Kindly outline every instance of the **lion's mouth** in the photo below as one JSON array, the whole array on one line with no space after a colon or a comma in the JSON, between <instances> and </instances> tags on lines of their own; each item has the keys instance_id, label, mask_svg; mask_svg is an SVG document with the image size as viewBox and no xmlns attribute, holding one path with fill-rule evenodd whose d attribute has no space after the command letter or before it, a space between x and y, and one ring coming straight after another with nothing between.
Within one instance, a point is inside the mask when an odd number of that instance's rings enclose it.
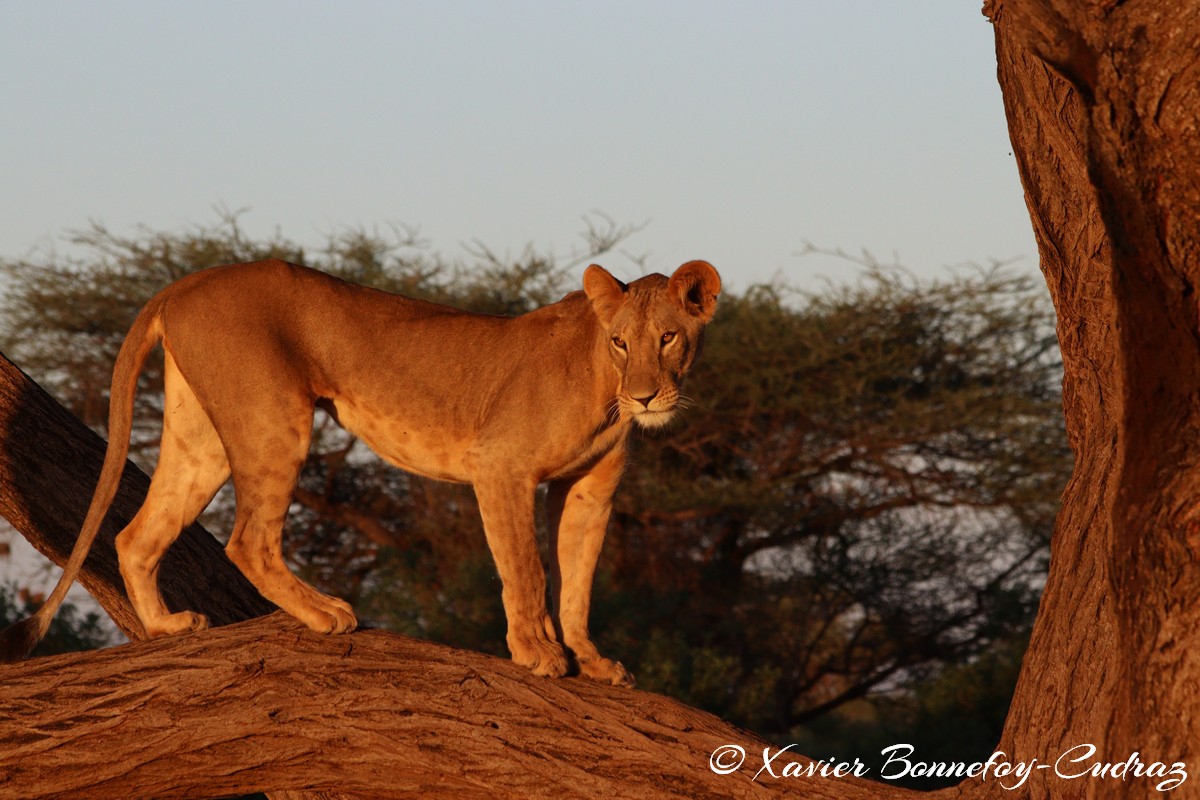
<instances>
[{"instance_id":1,"label":"lion's mouth","mask_svg":"<svg viewBox=\"0 0 1200 800\"><path fill-rule=\"evenodd\" d=\"M633 412L633 421L641 427L649 429L664 427L673 417L673 410L667 410L647 409L639 405L639 408Z\"/></svg>"},{"instance_id":2,"label":"lion's mouth","mask_svg":"<svg viewBox=\"0 0 1200 800\"><path fill-rule=\"evenodd\" d=\"M637 399L622 391L617 397L617 405L622 419L633 421L640 427L647 429L663 427L673 419L677 406L675 399L670 393L658 393L649 399Z\"/></svg>"}]
</instances>

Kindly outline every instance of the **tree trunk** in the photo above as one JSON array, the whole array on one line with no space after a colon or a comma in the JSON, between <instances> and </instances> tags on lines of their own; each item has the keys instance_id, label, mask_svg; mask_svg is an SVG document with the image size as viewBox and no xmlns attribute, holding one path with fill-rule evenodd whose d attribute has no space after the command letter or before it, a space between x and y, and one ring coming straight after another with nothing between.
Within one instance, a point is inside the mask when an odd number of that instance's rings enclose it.
<instances>
[{"instance_id":1,"label":"tree trunk","mask_svg":"<svg viewBox=\"0 0 1200 800\"><path fill-rule=\"evenodd\" d=\"M1064 360L1064 410L1076 465L1054 533L1050 574L1000 747L1018 758L1052 758L1083 742L1098 747L1097 760L1118 762L1137 752L1143 762L1193 763L1200 747L1197 632L1200 628L1200 521L1196 465L1200 457L1196 410L1200 357L1194 284L1200 275L1200 137L1197 132L1200 103L1200 14L1189 4L1150 0L1122 4L1065 0L992 0L984 9L995 25L999 75L1014 150L1039 246L1041 265L1058 313L1058 333ZM1044 769L1025 785L1027 797L1147 797L1151 792L1144 780L1085 779L1067 783Z\"/></svg>"}]
</instances>

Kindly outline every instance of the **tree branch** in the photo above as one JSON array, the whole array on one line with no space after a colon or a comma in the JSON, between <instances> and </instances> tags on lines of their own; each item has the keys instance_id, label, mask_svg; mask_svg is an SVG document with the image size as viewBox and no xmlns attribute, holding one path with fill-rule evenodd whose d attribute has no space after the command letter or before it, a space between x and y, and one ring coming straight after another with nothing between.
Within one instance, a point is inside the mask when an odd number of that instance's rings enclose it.
<instances>
[{"instance_id":1,"label":"tree branch","mask_svg":"<svg viewBox=\"0 0 1200 800\"><path fill-rule=\"evenodd\" d=\"M612 797L697 798L759 798L797 789L806 798L904 798L914 793L850 778L750 779L761 764L762 748L775 747L710 715L657 695L595 684L582 679L543 680L505 660L370 629L345 636L320 636L279 612L272 616L198 633L0 667L0 800L45 798L222 797L241 792L272 790L340 791L375 798L585 798ZM749 752L744 766L735 774L717 775L708 766L713 751L725 744L738 744ZM773 765L777 773L792 759L790 752Z\"/></svg>"}]
</instances>

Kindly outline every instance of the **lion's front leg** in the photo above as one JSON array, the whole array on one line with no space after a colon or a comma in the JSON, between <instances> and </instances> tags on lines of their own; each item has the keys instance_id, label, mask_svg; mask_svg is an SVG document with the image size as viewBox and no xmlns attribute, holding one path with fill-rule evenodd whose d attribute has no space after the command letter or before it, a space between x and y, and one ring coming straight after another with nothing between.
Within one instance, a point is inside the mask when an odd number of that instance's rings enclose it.
<instances>
[{"instance_id":1,"label":"lion's front leg","mask_svg":"<svg viewBox=\"0 0 1200 800\"><path fill-rule=\"evenodd\" d=\"M583 675L591 679L620 686L634 686L634 677L621 664L601 656L590 637L588 627L593 579L611 511L613 494L619 481L624 459L624 451L615 451L601 460L591 472L577 479L551 482L547 498L548 519L551 532L552 592L555 622L563 642L573 654Z\"/></svg>"},{"instance_id":2,"label":"lion's front leg","mask_svg":"<svg viewBox=\"0 0 1200 800\"><path fill-rule=\"evenodd\" d=\"M476 481L474 485L487 539L502 582L502 598L508 624L507 643L514 662L531 669L536 675L559 678L567 673L568 663L562 647L554 638L554 629L547 612L545 597L546 583L545 574L537 547L534 514L536 483L515 483L510 480L484 478Z\"/></svg>"}]
</instances>

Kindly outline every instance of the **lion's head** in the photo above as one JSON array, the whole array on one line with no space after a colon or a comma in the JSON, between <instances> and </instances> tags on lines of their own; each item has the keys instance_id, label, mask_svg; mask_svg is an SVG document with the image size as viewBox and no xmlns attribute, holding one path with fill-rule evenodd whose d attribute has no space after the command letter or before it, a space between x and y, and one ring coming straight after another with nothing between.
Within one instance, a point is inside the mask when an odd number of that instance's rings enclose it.
<instances>
[{"instance_id":1,"label":"lion's head","mask_svg":"<svg viewBox=\"0 0 1200 800\"><path fill-rule=\"evenodd\" d=\"M711 265L703 261L692 261L683 265L669 278L660 274L652 274L626 285L598 265L589 266L584 275L584 290L606 335L610 359L619 376L617 406L623 418L631 418L643 427L657 427L668 423L679 403L681 382L699 352L704 326L713 318L721 285L720 277Z\"/></svg>"}]
</instances>

